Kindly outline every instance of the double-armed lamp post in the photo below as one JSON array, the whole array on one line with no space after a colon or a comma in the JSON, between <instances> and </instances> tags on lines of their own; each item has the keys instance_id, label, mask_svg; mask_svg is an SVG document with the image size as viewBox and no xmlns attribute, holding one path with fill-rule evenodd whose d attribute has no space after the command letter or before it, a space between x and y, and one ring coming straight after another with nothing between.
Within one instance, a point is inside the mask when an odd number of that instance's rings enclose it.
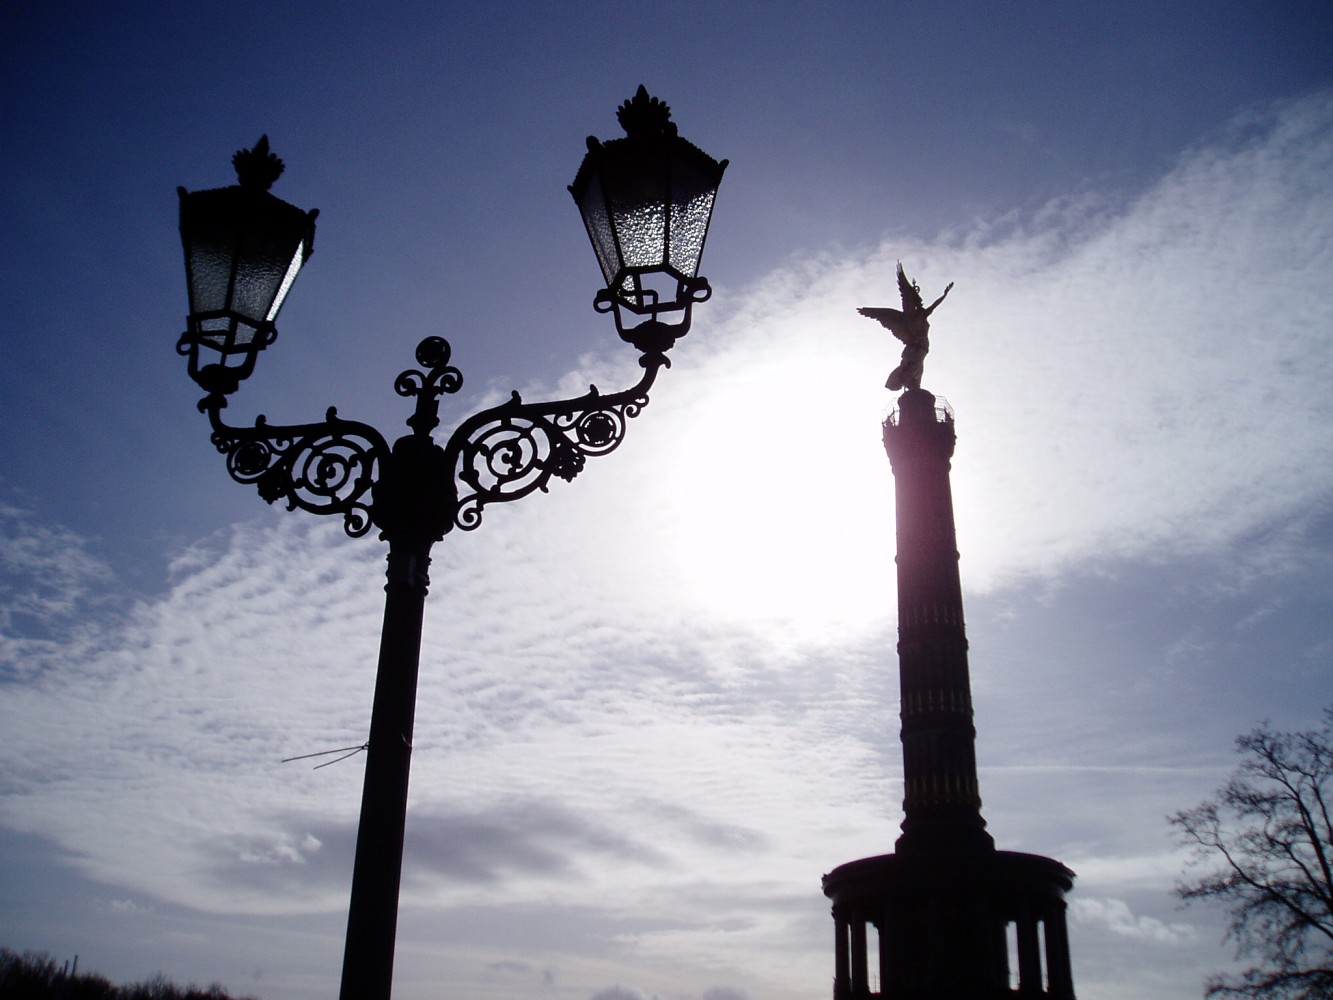
<instances>
[{"instance_id":1,"label":"double-armed lamp post","mask_svg":"<svg viewBox=\"0 0 1333 1000\"><path fill-rule=\"evenodd\" d=\"M266 501L321 514L341 515L346 533L357 538L375 528L388 544L386 601L369 736L343 968L340 1000L387 1000L390 994L421 636L431 548L449 532L477 528L485 506L546 490L552 476L572 481L589 456L608 454L621 443L628 419L638 415L671 346L689 330L692 306L712 294L698 267L725 161L719 162L678 136L667 106L642 88L617 111L626 137L603 142L593 139L571 187L606 282L594 299L595 311L613 313L619 336L639 350L643 375L629 390L549 402L524 402L519 396L465 419L442 445L434 441L440 395L457 392L463 383L444 338L429 336L416 346L417 368L402 372L393 385L398 395L416 398L408 433L392 443L368 424L344 419L331 407L322 422L278 426L259 416L251 427L233 427L221 419L229 397L253 371L258 354L276 340L274 320L299 270L312 253L316 211L304 212L268 193L284 166L268 149L267 139L233 157L239 184L221 189L178 193L190 304L188 327L176 346L205 395L199 404L233 480L255 486Z\"/></svg>"}]
</instances>

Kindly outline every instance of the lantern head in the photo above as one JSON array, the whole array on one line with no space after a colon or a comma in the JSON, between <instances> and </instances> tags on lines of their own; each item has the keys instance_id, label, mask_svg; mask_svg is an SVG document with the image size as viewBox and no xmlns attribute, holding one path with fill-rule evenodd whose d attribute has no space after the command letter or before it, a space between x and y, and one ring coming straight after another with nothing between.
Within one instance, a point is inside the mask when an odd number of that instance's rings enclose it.
<instances>
[{"instance_id":1,"label":"lantern head","mask_svg":"<svg viewBox=\"0 0 1333 1000\"><path fill-rule=\"evenodd\" d=\"M268 189L284 169L282 161L270 153L266 135L250 150L242 150L233 157L239 183L231 187L193 192L180 188L180 228L185 256L189 302L188 328L177 344L178 353L188 355L190 376L209 393L229 394L252 372L257 354L277 337L274 321L297 274L312 252L317 209L307 213L270 194Z\"/></svg>"},{"instance_id":2,"label":"lantern head","mask_svg":"<svg viewBox=\"0 0 1333 1000\"><path fill-rule=\"evenodd\" d=\"M627 136L603 142L589 136L588 151L569 190L579 208L607 286L597 293L594 304L598 312L613 311L620 336L646 353L662 354L688 331L692 304L707 300L712 291L698 269L718 187L728 161L717 161L678 135L667 105L639 87L634 97L620 107L617 117Z\"/></svg>"}]
</instances>

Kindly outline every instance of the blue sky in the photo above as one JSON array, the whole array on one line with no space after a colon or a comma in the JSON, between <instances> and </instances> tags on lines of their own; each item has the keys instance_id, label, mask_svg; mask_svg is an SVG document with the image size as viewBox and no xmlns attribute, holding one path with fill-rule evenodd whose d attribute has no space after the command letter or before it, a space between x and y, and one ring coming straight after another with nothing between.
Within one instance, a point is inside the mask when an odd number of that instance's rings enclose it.
<instances>
[{"instance_id":1,"label":"blue sky","mask_svg":"<svg viewBox=\"0 0 1333 1000\"><path fill-rule=\"evenodd\" d=\"M1265 717L1281 728L1313 725L1331 690L1333 271L1333 94L1327 61L1333 18L1323 4L754 4L573 4L33 5L0 14L4 267L0 420L0 946L44 949L120 980L166 974L277 1000L332 993L337 983L361 773L359 758L315 772L281 758L361 741L368 721L383 569L381 544L266 505L227 477L174 346L186 308L173 190L230 183L229 155L266 133L289 166L275 193L320 215L316 251L279 317L280 336L227 412L235 422L314 420L329 404L392 435L408 413L390 386L423 335L447 336L467 384L446 406L446 424L519 388L530 399L629 385L636 359L591 307L599 272L567 192L588 135L615 136L614 108L641 82L670 103L684 136L729 160L702 269L716 289L617 454L436 547L418 714L395 995L590 1000L784 1000L824 993L832 975L832 931L818 876L845 861L890 849L900 819L891 476L877 437L896 345L855 307L896 304L892 265L900 258L928 295L957 283L935 320L925 385L951 401L959 422L954 484L971 645L984 811L999 846L1056 856L1080 875L1071 899L1074 978L1084 1000L1191 997L1230 957L1215 913L1177 909L1169 891L1184 862L1163 817L1208 795L1231 766L1230 739Z\"/></svg>"}]
</instances>

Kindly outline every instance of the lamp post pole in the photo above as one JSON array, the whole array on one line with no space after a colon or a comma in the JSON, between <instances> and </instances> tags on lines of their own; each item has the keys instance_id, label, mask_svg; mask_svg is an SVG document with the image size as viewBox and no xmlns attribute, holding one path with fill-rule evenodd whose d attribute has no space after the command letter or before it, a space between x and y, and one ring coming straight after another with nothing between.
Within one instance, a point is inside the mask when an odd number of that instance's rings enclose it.
<instances>
[{"instance_id":1,"label":"lamp post pole","mask_svg":"<svg viewBox=\"0 0 1333 1000\"><path fill-rule=\"evenodd\" d=\"M428 591L431 548L445 527L436 523L440 510L448 510L450 497L438 495L444 482L443 453L430 438L438 394L427 384L419 388L414 433L399 441L381 473L378 497L383 522L382 535L388 542L384 613L369 734L342 971L340 1000L390 997L391 988L424 608Z\"/></svg>"},{"instance_id":2,"label":"lamp post pole","mask_svg":"<svg viewBox=\"0 0 1333 1000\"><path fill-rule=\"evenodd\" d=\"M388 545L386 596L350 901L340 1000L386 1000L390 997L423 617L432 546L451 531L476 529L485 506L545 491L552 476L571 481L591 456L608 454L620 444L629 420L640 413L671 346L689 330L692 305L712 293L698 269L717 188L726 166L679 137L666 105L641 88L617 113L627 136L604 143L594 139L571 187L607 284L593 299L597 312L612 312L620 337L640 350L641 377L633 387L605 396L594 387L579 398L527 404L515 391L510 400L465 419L442 446L434 441L440 395L459 391L463 380L444 338L429 336L416 346L417 368L402 372L393 384L397 394L417 400L408 433L391 446L375 427L341 418L332 407L321 422L278 426L259 416L251 427L230 426L221 418L229 397L253 371L257 355L276 339L275 317L313 246L315 216L275 198L268 189L284 169L265 139L235 155L238 186L191 193L180 188L182 231L191 308L187 328L176 347L189 360L189 374L207 394L199 403L233 480L255 486L266 502L342 517L346 533L357 538L376 528Z\"/></svg>"},{"instance_id":3,"label":"lamp post pole","mask_svg":"<svg viewBox=\"0 0 1333 1000\"><path fill-rule=\"evenodd\" d=\"M396 545L390 542L384 617L369 735L340 990L342 1000L366 997L386 997L390 994L405 827L411 748L424 607L428 587L429 541Z\"/></svg>"}]
</instances>

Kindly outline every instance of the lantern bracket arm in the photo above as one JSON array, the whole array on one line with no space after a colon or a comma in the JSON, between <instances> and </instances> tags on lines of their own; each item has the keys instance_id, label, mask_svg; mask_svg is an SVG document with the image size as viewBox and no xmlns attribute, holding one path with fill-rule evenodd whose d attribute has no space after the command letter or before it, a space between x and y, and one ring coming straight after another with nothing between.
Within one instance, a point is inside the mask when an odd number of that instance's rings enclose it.
<instances>
[{"instance_id":1,"label":"lantern bracket arm","mask_svg":"<svg viewBox=\"0 0 1333 1000\"><path fill-rule=\"evenodd\" d=\"M198 408L208 416L212 430L211 440L219 453L225 455L228 474L237 482L256 486L261 497L271 505L283 499L289 510L301 509L316 514L342 515L346 534L354 538L366 534L372 527L370 493L378 469L382 469L392 454L386 440L373 426L339 417L335 407L328 407L324 421L292 425L271 425L263 415L257 417L253 427L232 427L221 418L221 410L227 406L225 395L215 392L201 400Z\"/></svg>"},{"instance_id":2,"label":"lantern bracket arm","mask_svg":"<svg viewBox=\"0 0 1333 1000\"><path fill-rule=\"evenodd\" d=\"M458 426L444 447L446 467L452 470L458 494L451 527L472 530L480 525L485 505L516 500L539 490L546 493L552 476L571 481L583 468L588 458L613 452L623 439L629 419L636 417L649 402L648 392L662 367L670 366L664 353L653 353L639 359L645 371L635 386L617 393L603 394L593 385L586 394L574 399L525 403L515 390L508 401L473 415Z\"/></svg>"}]
</instances>

